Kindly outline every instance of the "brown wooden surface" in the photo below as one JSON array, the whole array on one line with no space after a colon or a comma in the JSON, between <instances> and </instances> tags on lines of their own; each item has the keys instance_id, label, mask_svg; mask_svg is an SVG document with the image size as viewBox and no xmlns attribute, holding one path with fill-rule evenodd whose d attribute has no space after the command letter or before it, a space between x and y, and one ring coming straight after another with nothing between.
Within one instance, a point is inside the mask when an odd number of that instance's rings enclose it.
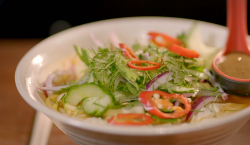
<instances>
[{"instance_id":1,"label":"brown wooden surface","mask_svg":"<svg viewBox=\"0 0 250 145\"><path fill-rule=\"evenodd\" d=\"M35 113L35 110L28 105L22 98L19 94L16 88L14 78L15 70L17 65L19 61L22 57L29 49L42 40L43 39L2 39L0 42L0 145L28 145L31 134ZM248 121L246 125L233 137L228 141L226 145L250 145L250 121ZM74 145L74 143L54 125L53 126L50 137L47 145Z\"/></svg>"}]
</instances>

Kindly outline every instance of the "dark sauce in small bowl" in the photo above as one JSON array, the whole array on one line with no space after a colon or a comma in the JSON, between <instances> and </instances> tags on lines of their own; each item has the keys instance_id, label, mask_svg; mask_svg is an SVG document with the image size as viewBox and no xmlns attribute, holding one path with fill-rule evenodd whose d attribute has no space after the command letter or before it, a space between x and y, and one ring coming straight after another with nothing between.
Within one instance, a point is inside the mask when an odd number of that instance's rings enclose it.
<instances>
[{"instance_id":1,"label":"dark sauce in small bowl","mask_svg":"<svg viewBox=\"0 0 250 145\"><path fill-rule=\"evenodd\" d=\"M227 75L233 77L241 79L250 79L250 56L246 54L242 53L229 53L228 55L222 56L218 62L218 69Z\"/></svg>"}]
</instances>

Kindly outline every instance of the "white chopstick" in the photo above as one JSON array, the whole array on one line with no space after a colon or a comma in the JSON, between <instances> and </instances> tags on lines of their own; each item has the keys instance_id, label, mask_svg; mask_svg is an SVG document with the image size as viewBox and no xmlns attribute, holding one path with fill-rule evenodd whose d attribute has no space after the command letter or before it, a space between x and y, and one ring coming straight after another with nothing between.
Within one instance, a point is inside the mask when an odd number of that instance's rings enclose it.
<instances>
[{"instance_id":1,"label":"white chopstick","mask_svg":"<svg viewBox=\"0 0 250 145\"><path fill-rule=\"evenodd\" d=\"M39 112L36 112L35 120L34 121L32 133L30 141L30 144L28 145L46 145L48 141L50 134L51 129L52 127L52 123L50 119L46 116L43 114Z\"/></svg>"}]
</instances>

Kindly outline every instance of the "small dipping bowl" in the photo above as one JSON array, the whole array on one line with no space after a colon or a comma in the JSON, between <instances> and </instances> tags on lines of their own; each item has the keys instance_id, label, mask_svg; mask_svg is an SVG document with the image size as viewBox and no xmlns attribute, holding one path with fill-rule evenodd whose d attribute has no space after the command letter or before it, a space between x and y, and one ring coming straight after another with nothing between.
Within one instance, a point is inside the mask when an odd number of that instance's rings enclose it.
<instances>
[{"instance_id":1,"label":"small dipping bowl","mask_svg":"<svg viewBox=\"0 0 250 145\"><path fill-rule=\"evenodd\" d=\"M221 61L223 56L227 54L236 52L239 53L244 53L250 56L250 51L247 45L246 39L247 35L247 19L246 21L247 15L246 17L247 11L247 1L245 0L227 0L227 24L229 31L229 35L227 41L226 47L221 51L217 54L213 61L212 66L212 70L216 81L219 82L222 88L229 93L244 96L250 96L250 79L246 79L236 78L228 75L224 73L220 70L218 69L218 65ZM250 76L250 71L249 74Z\"/></svg>"}]
</instances>

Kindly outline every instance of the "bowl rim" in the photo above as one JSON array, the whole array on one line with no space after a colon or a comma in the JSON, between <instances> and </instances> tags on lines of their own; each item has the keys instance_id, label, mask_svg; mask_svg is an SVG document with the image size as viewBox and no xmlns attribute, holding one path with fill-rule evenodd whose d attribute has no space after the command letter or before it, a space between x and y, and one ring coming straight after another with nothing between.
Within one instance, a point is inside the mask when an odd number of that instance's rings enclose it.
<instances>
[{"instance_id":1,"label":"bowl rim","mask_svg":"<svg viewBox=\"0 0 250 145\"><path fill-rule=\"evenodd\" d=\"M21 59L18 64L16 68L15 75L15 81L17 89L24 100L31 106L36 110L41 112L52 119L52 121L59 122L82 129L96 132L103 133L119 135L147 136L170 135L189 133L203 130L220 126L226 124L248 117L250 114L250 106L233 114L220 118L215 118L216 121L212 123L206 124L206 121L201 122L193 125L192 124L188 125L185 124L181 125L175 125L169 128L162 126L146 127L142 126L140 127L128 126L124 126L98 125L76 119L60 113L49 108L44 104L42 104L32 99L29 95L25 90L25 86L22 86L21 82L21 78L19 78L20 70L22 69L22 65L25 65L25 59L26 59L35 52L35 50L46 42L61 36L74 30L81 29L82 27L86 27L90 25L100 25L112 22L112 23L116 22L137 21L146 21L154 19L154 21L177 21L181 22L192 21L197 21L202 24L212 26L221 27L221 29L226 29L226 27L220 25L202 21L183 18L168 17L144 16L142 17L128 17L111 19L98 21L85 24L74 27L63 31L48 37L31 48Z\"/></svg>"}]
</instances>

